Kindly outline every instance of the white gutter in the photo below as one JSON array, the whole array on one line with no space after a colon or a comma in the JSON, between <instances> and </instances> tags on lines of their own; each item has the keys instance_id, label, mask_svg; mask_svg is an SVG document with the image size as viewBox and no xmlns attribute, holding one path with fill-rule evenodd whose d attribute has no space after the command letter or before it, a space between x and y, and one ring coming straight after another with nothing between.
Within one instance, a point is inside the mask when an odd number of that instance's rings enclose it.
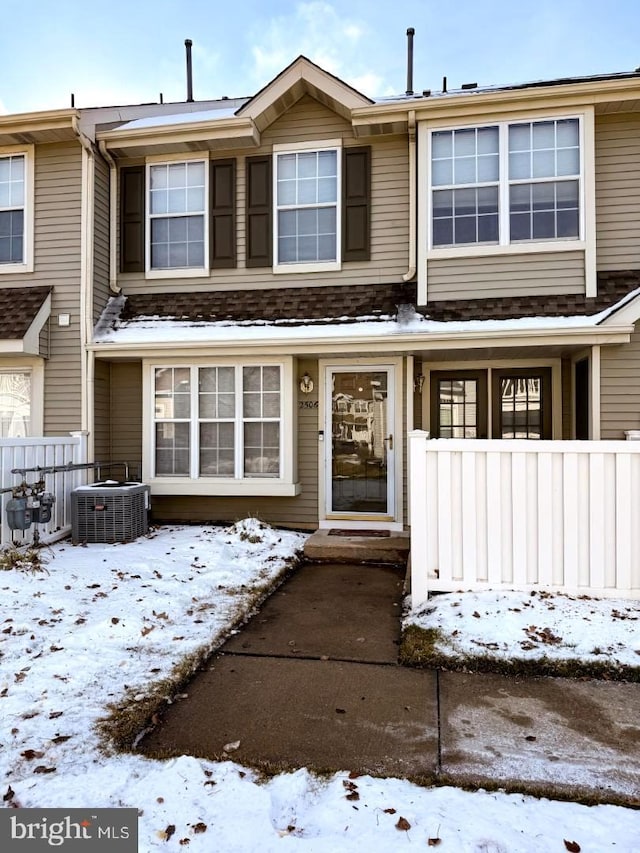
<instances>
[{"instance_id":1,"label":"white gutter","mask_svg":"<svg viewBox=\"0 0 640 853\"><path fill-rule=\"evenodd\" d=\"M92 340L93 322L92 310L93 302L94 219L95 201L95 164L92 143L79 128L77 117L73 117L73 128L82 147L81 232L80 285L80 333L81 367L81 430L88 432L88 456L93 457L94 383L94 356L90 346Z\"/></svg>"},{"instance_id":2,"label":"white gutter","mask_svg":"<svg viewBox=\"0 0 640 853\"><path fill-rule=\"evenodd\" d=\"M408 115L409 159L409 269L403 276L403 281L407 282L413 279L416 273L416 194L417 190L416 159L416 123L415 110L410 110Z\"/></svg>"},{"instance_id":3,"label":"white gutter","mask_svg":"<svg viewBox=\"0 0 640 853\"><path fill-rule=\"evenodd\" d=\"M117 183L117 169L115 161L111 155L104 140L99 141L99 149L102 155L109 167L109 184L110 188L109 195L109 288L112 293L117 294L121 293L121 288L117 282L117 195L118 190Z\"/></svg>"}]
</instances>

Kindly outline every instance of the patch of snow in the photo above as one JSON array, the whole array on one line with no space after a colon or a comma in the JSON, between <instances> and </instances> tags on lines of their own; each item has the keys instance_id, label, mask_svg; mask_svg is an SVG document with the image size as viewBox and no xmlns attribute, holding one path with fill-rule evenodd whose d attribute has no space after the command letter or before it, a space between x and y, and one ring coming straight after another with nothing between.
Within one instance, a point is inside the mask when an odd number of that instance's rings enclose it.
<instances>
[{"instance_id":1,"label":"patch of snow","mask_svg":"<svg viewBox=\"0 0 640 853\"><path fill-rule=\"evenodd\" d=\"M214 122L217 120L230 118L234 117L237 107L232 108L222 107L221 108L201 111L188 112L169 115L158 115L141 118L128 122L117 127L116 130L133 130L150 127L156 127L179 124L203 122Z\"/></svg>"},{"instance_id":2,"label":"patch of snow","mask_svg":"<svg viewBox=\"0 0 640 853\"><path fill-rule=\"evenodd\" d=\"M166 761L106 753L102 748L94 726L126 695L143 695L191 651L215 646L249 605L249 590L272 580L303 543L305 535L274 530L253 518L229 527L165 527L129 544L74 547L64 541L44 550L47 572L0 571L0 774L4 807L136 807L139 811L139 851L147 853L187 848L195 853L274 853L285 850L315 853L390 853L431 847L455 853L532 853L565 849L564 840L576 841L584 853L631 853L638 850L638 811L611 806L591 807L517 795L419 787L403 780L362 777L350 781L345 771L320 779L303 768L262 782L253 772L231 761L215 763L186 756ZM554 632L567 611L544 604L544 622ZM611 641L611 633L596 640L603 623L591 620L591 643ZM628 603L605 603L625 614L634 615ZM359 794L358 803L345 798L353 785ZM177 829L170 840L163 833L170 824ZM597 610L592 600L575 605ZM531 622L542 621L527 607ZM490 605L477 600L479 610Z\"/></svg>"}]
</instances>

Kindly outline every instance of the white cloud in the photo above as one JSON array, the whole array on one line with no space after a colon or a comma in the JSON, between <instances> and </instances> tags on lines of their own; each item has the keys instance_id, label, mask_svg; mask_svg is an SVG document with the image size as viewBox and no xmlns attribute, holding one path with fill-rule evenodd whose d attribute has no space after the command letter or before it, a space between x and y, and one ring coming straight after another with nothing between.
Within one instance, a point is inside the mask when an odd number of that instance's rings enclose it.
<instances>
[{"instance_id":1,"label":"white cloud","mask_svg":"<svg viewBox=\"0 0 640 853\"><path fill-rule=\"evenodd\" d=\"M380 74L373 70L371 53L363 50L363 42L369 32L366 24L338 12L332 4L321 0L298 3L290 13L273 18L265 30L253 33L253 45L252 52L254 63L252 76L258 88L264 85L290 63L297 55L302 54L326 70L342 79L369 96L377 95L382 87L387 88L386 82Z\"/></svg>"}]
</instances>

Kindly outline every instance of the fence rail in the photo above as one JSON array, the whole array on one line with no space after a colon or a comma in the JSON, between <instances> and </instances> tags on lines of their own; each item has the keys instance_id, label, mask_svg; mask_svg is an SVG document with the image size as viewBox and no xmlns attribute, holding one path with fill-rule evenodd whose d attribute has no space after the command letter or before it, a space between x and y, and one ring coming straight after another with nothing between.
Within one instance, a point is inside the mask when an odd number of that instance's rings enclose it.
<instances>
[{"instance_id":1,"label":"fence rail","mask_svg":"<svg viewBox=\"0 0 640 853\"><path fill-rule=\"evenodd\" d=\"M430 440L427 433L418 430L410 434L410 489L412 532L412 595L415 604L426 600L430 591L450 591L458 589L546 589L578 594L640 598L640 442L604 441Z\"/></svg>"},{"instance_id":2,"label":"fence rail","mask_svg":"<svg viewBox=\"0 0 640 853\"><path fill-rule=\"evenodd\" d=\"M7 438L0 439L0 487L10 487L19 485L23 479L22 475L12 473L12 469L54 466L85 463L87 450L86 435L80 432L75 432L66 437L42 438L38 437L17 439ZM50 522L39 526L41 542L52 542L67 535L71 529L71 493L73 489L87 482L87 471L75 470L43 475L47 489L57 497L52 509L52 518ZM34 528L24 531L11 531L7 525L6 506L11 497L11 493L2 495L2 517L0 527L0 546L5 547L13 542L20 544L32 541ZM27 483L38 479L38 473L26 475Z\"/></svg>"}]
</instances>

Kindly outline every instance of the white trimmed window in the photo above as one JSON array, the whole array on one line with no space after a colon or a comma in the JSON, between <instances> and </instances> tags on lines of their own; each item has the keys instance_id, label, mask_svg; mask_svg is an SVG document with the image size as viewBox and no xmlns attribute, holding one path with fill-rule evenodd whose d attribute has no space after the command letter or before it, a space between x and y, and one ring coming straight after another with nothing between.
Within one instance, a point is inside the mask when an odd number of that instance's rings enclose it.
<instances>
[{"instance_id":1,"label":"white trimmed window","mask_svg":"<svg viewBox=\"0 0 640 853\"><path fill-rule=\"evenodd\" d=\"M430 140L431 160L430 176L431 192L430 246L434 249L482 245L505 245L538 241L581 240L581 212L584 206L581 146L581 121L578 117L495 123L489 126L432 131Z\"/></svg>"},{"instance_id":2,"label":"white trimmed window","mask_svg":"<svg viewBox=\"0 0 640 853\"><path fill-rule=\"evenodd\" d=\"M30 371L0 371L0 438L24 438L32 435L32 380Z\"/></svg>"},{"instance_id":3,"label":"white trimmed window","mask_svg":"<svg viewBox=\"0 0 640 853\"><path fill-rule=\"evenodd\" d=\"M33 157L33 148L23 149L5 148L0 150L0 273L29 271L33 268L32 231Z\"/></svg>"},{"instance_id":4,"label":"white trimmed window","mask_svg":"<svg viewBox=\"0 0 640 853\"><path fill-rule=\"evenodd\" d=\"M153 477L216 478L241 480L257 478L280 478L282 474L282 423L283 417L282 366L278 364L227 364L204 366L154 366L153 371L154 423L153 438L154 446Z\"/></svg>"},{"instance_id":5,"label":"white trimmed window","mask_svg":"<svg viewBox=\"0 0 640 853\"><path fill-rule=\"evenodd\" d=\"M283 146L274 146L274 271L288 272L295 266L297 272L340 268L340 209L341 187L340 151L339 145L311 149L307 144L282 150Z\"/></svg>"},{"instance_id":6,"label":"white trimmed window","mask_svg":"<svg viewBox=\"0 0 640 853\"><path fill-rule=\"evenodd\" d=\"M207 163L203 160L191 160L182 162L148 163L148 185L147 269L151 271L183 270L203 270L206 266L208 243L207 203L208 191Z\"/></svg>"}]
</instances>

